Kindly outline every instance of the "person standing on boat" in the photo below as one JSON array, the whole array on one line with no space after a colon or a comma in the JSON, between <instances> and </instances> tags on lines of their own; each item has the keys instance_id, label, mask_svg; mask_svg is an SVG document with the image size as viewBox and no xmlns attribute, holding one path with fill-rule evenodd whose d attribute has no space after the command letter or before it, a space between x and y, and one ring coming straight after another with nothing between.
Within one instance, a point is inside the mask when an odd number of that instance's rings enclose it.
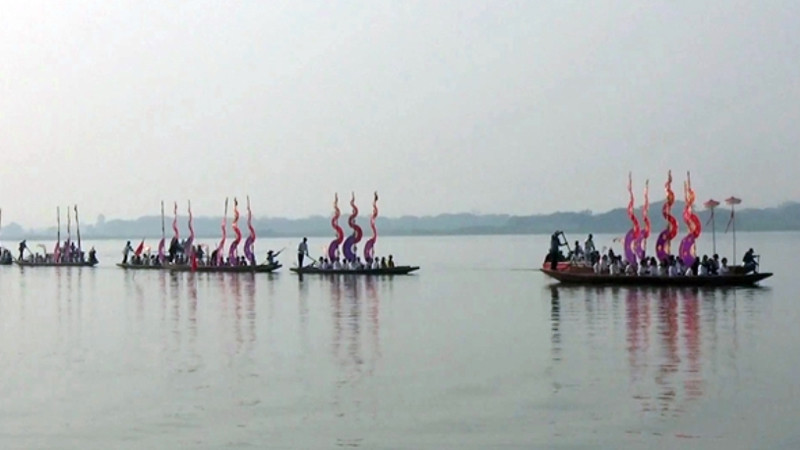
<instances>
[{"instance_id":1,"label":"person standing on boat","mask_svg":"<svg viewBox=\"0 0 800 450\"><path fill-rule=\"evenodd\" d=\"M20 261L23 260L24 254L24 250L28 248L27 247L26 240L24 240L20 242L19 247L19 258L18 258Z\"/></svg>"},{"instance_id":2,"label":"person standing on boat","mask_svg":"<svg viewBox=\"0 0 800 450\"><path fill-rule=\"evenodd\" d=\"M122 264L127 264L128 260L129 253L133 253L134 251L130 241L127 241L125 248L123 250L123 257Z\"/></svg>"},{"instance_id":3,"label":"person standing on boat","mask_svg":"<svg viewBox=\"0 0 800 450\"><path fill-rule=\"evenodd\" d=\"M550 252L549 256L550 260L550 270L556 270L558 261L558 256L560 244L559 235L557 230L556 232L552 234L550 244Z\"/></svg>"},{"instance_id":4,"label":"person standing on boat","mask_svg":"<svg viewBox=\"0 0 800 450\"><path fill-rule=\"evenodd\" d=\"M298 246L297 254L298 260L298 267L301 268L303 267L303 261L305 256L309 256L307 242L307 237L304 237L302 241Z\"/></svg>"},{"instance_id":5,"label":"person standing on boat","mask_svg":"<svg viewBox=\"0 0 800 450\"><path fill-rule=\"evenodd\" d=\"M592 234L589 234L585 242L584 249L583 249L587 259L592 263L596 263L598 259L595 254L596 250L593 240Z\"/></svg>"}]
</instances>

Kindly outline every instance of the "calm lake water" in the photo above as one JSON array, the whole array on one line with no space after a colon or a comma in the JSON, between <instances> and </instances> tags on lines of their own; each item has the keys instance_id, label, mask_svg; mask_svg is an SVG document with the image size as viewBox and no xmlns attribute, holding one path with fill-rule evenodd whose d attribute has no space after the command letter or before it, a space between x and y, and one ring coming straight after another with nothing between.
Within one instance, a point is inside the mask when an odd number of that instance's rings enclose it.
<instances>
[{"instance_id":1,"label":"calm lake water","mask_svg":"<svg viewBox=\"0 0 800 450\"><path fill-rule=\"evenodd\" d=\"M721 290L578 288L557 287L536 271L548 246L548 236L381 237L376 248L379 254L393 253L399 264L422 265L417 275L391 278L299 277L286 270L255 276L124 271L113 266L121 257L122 241L85 242L98 248L101 265L93 269L0 267L0 448L92 449L155 448L475 448L700 448L705 449L800 448L800 305L796 304L800 278L785 269L795 266L800 248L800 233L739 234L739 257L751 245L762 255L762 270L778 272L759 288ZM290 266L297 241L283 239L257 241L258 254L288 246L281 259ZM730 256L730 235L717 235L718 252ZM329 239L309 240L318 255ZM598 247L611 244L611 236L596 236ZM699 249L710 253L710 236L704 236Z\"/></svg>"}]
</instances>

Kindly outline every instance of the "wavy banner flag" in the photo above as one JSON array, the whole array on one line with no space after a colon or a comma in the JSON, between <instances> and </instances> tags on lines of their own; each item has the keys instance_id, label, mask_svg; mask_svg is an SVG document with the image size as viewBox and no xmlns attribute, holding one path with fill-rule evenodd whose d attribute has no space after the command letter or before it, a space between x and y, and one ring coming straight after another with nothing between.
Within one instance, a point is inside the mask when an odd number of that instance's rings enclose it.
<instances>
[{"instance_id":1,"label":"wavy banner flag","mask_svg":"<svg viewBox=\"0 0 800 450\"><path fill-rule=\"evenodd\" d=\"M193 268L196 264L194 248L194 240L195 234L193 226L193 217L191 207L191 203L192 202L188 201L188 222L189 236L185 245L184 248L185 253L188 255Z\"/></svg>"},{"instance_id":2,"label":"wavy banner flag","mask_svg":"<svg viewBox=\"0 0 800 450\"><path fill-rule=\"evenodd\" d=\"M174 206L173 211L174 216L172 224L172 228L174 232L174 238L175 240L179 240L179 231L177 223L178 219L178 207L177 202L174 202Z\"/></svg>"},{"instance_id":3,"label":"wavy banner flag","mask_svg":"<svg viewBox=\"0 0 800 450\"><path fill-rule=\"evenodd\" d=\"M249 235L245 241L244 248L244 253L247 260L249 261L250 265L256 265L255 257L253 249L256 238L256 233L254 228L252 224L252 215L250 203L249 196L246 197L247 205L247 226L249 231Z\"/></svg>"},{"instance_id":4,"label":"wavy banner flag","mask_svg":"<svg viewBox=\"0 0 800 450\"><path fill-rule=\"evenodd\" d=\"M695 199L695 194L691 186L691 181L689 172L687 172L687 180L684 185L685 197L686 204L683 213L683 218L688 228L688 234L681 240L679 256L683 262L685 266L691 266L694 262L696 258L696 240L700 235L702 227L700 220L697 215L693 212L693 206Z\"/></svg>"},{"instance_id":5,"label":"wavy banner flag","mask_svg":"<svg viewBox=\"0 0 800 450\"><path fill-rule=\"evenodd\" d=\"M343 248L343 253L347 261L352 261L356 259L356 253L355 246L362 239L363 233L361 227L357 225L356 220L359 211L355 203L354 193L352 193L350 203L352 212L348 219L348 225L354 232L345 240Z\"/></svg>"},{"instance_id":6,"label":"wavy banner flag","mask_svg":"<svg viewBox=\"0 0 800 450\"><path fill-rule=\"evenodd\" d=\"M336 238L329 243L328 250L328 256L330 261L335 261L338 257L338 249L344 239L343 229L339 226L338 222L341 213L338 204L338 194L335 194L334 203L333 202L334 212L331 221L331 225L336 234Z\"/></svg>"},{"instance_id":7,"label":"wavy banner flag","mask_svg":"<svg viewBox=\"0 0 800 450\"><path fill-rule=\"evenodd\" d=\"M631 264L635 264L637 260L637 253L640 230L639 224L634 212L634 199L632 187L632 176L629 171L628 187L629 197L629 201L627 209L627 213L632 223L632 227L626 234L624 240L624 254L627 261Z\"/></svg>"},{"instance_id":8,"label":"wavy banner flag","mask_svg":"<svg viewBox=\"0 0 800 450\"><path fill-rule=\"evenodd\" d=\"M232 228L234 232L235 237L231 244L229 248L228 259L229 265L238 265L238 246L241 240L242 235L240 230L238 226L238 221L240 216L238 209L238 202L237 198L234 198L234 209L233 207L234 214L232 224Z\"/></svg>"},{"instance_id":9,"label":"wavy banner flag","mask_svg":"<svg viewBox=\"0 0 800 450\"><path fill-rule=\"evenodd\" d=\"M222 265L224 249L224 246L226 239L228 201L228 199L226 196L224 209L224 213L221 226L222 236L221 240L216 250L216 258L215 265Z\"/></svg>"},{"instance_id":10,"label":"wavy banner flag","mask_svg":"<svg viewBox=\"0 0 800 450\"><path fill-rule=\"evenodd\" d=\"M667 228L662 231L657 238L656 247L656 255L660 262L669 258L671 254L671 241L677 236L678 230L678 226L677 219L670 213L675 201L675 196L671 187L672 181L671 171L669 171L667 181L665 184L666 201L662 207L662 215L667 223Z\"/></svg>"},{"instance_id":11,"label":"wavy banner flag","mask_svg":"<svg viewBox=\"0 0 800 450\"><path fill-rule=\"evenodd\" d=\"M646 180L644 192L644 203L642 209L642 218L644 226L640 231L639 240L637 247L637 256L640 261L644 260L646 256L647 240L649 238L651 229L651 223L649 217L649 180Z\"/></svg>"},{"instance_id":12,"label":"wavy banner flag","mask_svg":"<svg viewBox=\"0 0 800 450\"><path fill-rule=\"evenodd\" d=\"M376 219L379 213L377 205L378 199L378 195L375 191L374 194L372 214L370 218L370 226L372 233L372 237L369 239L367 241L364 248L364 255L365 261L370 262L374 259L374 253L373 248L378 236L376 225Z\"/></svg>"}]
</instances>

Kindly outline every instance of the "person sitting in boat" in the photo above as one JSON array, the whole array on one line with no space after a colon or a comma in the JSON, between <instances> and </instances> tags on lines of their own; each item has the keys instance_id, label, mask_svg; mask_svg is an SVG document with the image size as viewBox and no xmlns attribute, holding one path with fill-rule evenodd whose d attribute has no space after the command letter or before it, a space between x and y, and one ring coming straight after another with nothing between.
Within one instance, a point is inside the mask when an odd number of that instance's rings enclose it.
<instances>
[{"instance_id":1,"label":"person sitting in boat","mask_svg":"<svg viewBox=\"0 0 800 450\"><path fill-rule=\"evenodd\" d=\"M717 273L720 275L729 275L730 273L730 269L727 263L728 263L728 259L724 257L721 259L721 263Z\"/></svg>"},{"instance_id":2,"label":"person sitting in boat","mask_svg":"<svg viewBox=\"0 0 800 450\"><path fill-rule=\"evenodd\" d=\"M380 268L380 262L378 258L374 257L372 260L371 266L370 267L371 269L376 270Z\"/></svg>"},{"instance_id":3,"label":"person sitting in boat","mask_svg":"<svg viewBox=\"0 0 800 450\"><path fill-rule=\"evenodd\" d=\"M637 269L637 275L642 276L646 276L650 274L649 259L647 258L643 258L640 262Z\"/></svg>"},{"instance_id":4,"label":"person sitting in boat","mask_svg":"<svg viewBox=\"0 0 800 450\"><path fill-rule=\"evenodd\" d=\"M743 261L744 273L747 274L751 272L756 272L758 264L757 260L758 256L754 254L753 248L750 248L745 254L742 260Z\"/></svg>"},{"instance_id":5,"label":"person sitting in boat","mask_svg":"<svg viewBox=\"0 0 800 450\"><path fill-rule=\"evenodd\" d=\"M711 275L719 275L720 263L719 255L715 253L712 257L710 261L709 270Z\"/></svg>"},{"instance_id":6,"label":"person sitting in boat","mask_svg":"<svg viewBox=\"0 0 800 450\"><path fill-rule=\"evenodd\" d=\"M578 240L576 240L575 243L574 248L571 253L569 259L573 261L580 261L578 260L584 259L584 254L582 249L581 248Z\"/></svg>"},{"instance_id":7,"label":"person sitting in boat","mask_svg":"<svg viewBox=\"0 0 800 450\"><path fill-rule=\"evenodd\" d=\"M267 253L266 260L267 260L267 264L272 265L276 265L277 263L276 257L280 254L280 250L276 254L273 250L269 250Z\"/></svg>"},{"instance_id":8,"label":"person sitting in boat","mask_svg":"<svg viewBox=\"0 0 800 450\"><path fill-rule=\"evenodd\" d=\"M342 266L339 257L335 257L332 263L332 269L335 270L341 270L342 268Z\"/></svg>"},{"instance_id":9,"label":"person sitting in boat","mask_svg":"<svg viewBox=\"0 0 800 450\"><path fill-rule=\"evenodd\" d=\"M393 268L395 267L395 263L393 259L393 255L390 254L388 257L387 262L387 267L389 268Z\"/></svg>"},{"instance_id":10,"label":"person sitting in boat","mask_svg":"<svg viewBox=\"0 0 800 450\"><path fill-rule=\"evenodd\" d=\"M378 266L382 269L386 269L388 266L385 257L381 257L380 260L380 266Z\"/></svg>"},{"instance_id":11,"label":"person sitting in boat","mask_svg":"<svg viewBox=\"0 0 800 450\"><path fill-rule=\"evenodd\" d=\"M698 265L698 275L705 276L709 275L708 264L708 256L704 254Z\"/></svg>"}]
</instances>

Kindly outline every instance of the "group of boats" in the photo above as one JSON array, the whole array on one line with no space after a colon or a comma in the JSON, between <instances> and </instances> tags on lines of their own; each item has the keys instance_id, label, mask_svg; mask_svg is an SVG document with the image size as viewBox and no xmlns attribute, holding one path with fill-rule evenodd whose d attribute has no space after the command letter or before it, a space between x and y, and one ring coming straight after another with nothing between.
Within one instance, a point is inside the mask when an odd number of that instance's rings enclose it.
<instances>
[{"instance_id":1,"label":"group of boats","mask_svg":"<svg viewBox=\"0 0 800 450\"><path fill-rule=\"evenodd\" d=\"M167 249L166 245L164 203L161 204L162 234L156 253L151 255L143 240L135 250L127 243L123 261L116 266L128 270L166 270L180 272L223 273L269 273L283 267L276 257L283 251L268 252L266 260L260 263L256 259L254 251L256 235L248 196L246 205L248 236L244 241L241 256L238 249L243 237L239 225L238 199L234 198L232 227L235 237L226 249L228 202L227 198L221 226L222 236L217 246L212 251L207 245L195 243L191 202L187 203L189 237L181 241L178 226L178 205L174 203L172 227L174 234ZM672 276L661 273L641 275L598 270L586 260L561 256L558 247L569 244L564 240L551 249L541 269L544 274L563 284L638 286L671 286L712 287L753 285L771 276L771 272L759 272L750 267L732 266L723 274L692 274ZM338 195L334 196L331 224L336 237L328 245L326 258L312 259L310 264L289 269L296 274L403 275L419 270L419 266L375 265L374 247L378 237L376 225L378 196L375 192L369 224L373 235L364 243L362 264L356 248L363 238L363 230L357 223L358 210L353 193L350 200L351 212L347 222L352 231L347 237L338 222L341 214L338 204ZM688 233L681 241L677 255L671 255L671 242L678 234L678 222L671 212L675 197L671 187L672 177L671 171L665 184L666 200L661 210L668 227L658 235L654 253L660 262L678 257L684 267L697 267L696 241L701 232L701 224L693 209L695 197L688 172L684 185L685 205L682 216L688 228ZM58 210L58 232L56 246L51 254L43 245L43 254L30 252L24 241L20 243L19 258L14 259L8 250L0 252L0 265L16 264L26 267L52 266L71 267L93 267L99 263L93 249L86 256L82 250L77 207L73 207L77 233L77 244L71 240L71 215L67 209L67 238L61 246L60 210ZM630 173L627 187L630 198L627 211L633 225L624 237L622 254L627 265L635 266L651 258L646 253L650 227L648 212L648 186L646 182L642 211L643 229L634 213L634 200ZM734 219L734 207L742 201L731 196L725 202L731 206L731 223ZM713 232L713 208L720 203L710 199L705 205L710 208ZM734 256L735 260L735 227L734 223ZM26 258L25 249L30 253Z\"/></svg>"},{"instance_id":2,"label":"group of boats","mask_svg":"<svg viewBox=\"0 0 800 450\"><path fill-rule=\"evenodd\" d=\"M233 215L231 226L235 237L226 248L227 232L228 199L225 200L225 207L221 227L221 239L212 251L207 244L196 244L191 203L188 203L188 224L189 236L181 241L178 223L178 204L174 202L172 228L174 233L168 245L166 237L164 203L161 203L162 235L155 254L151 253L144 240L134 249L129 240L123 252L123 260L117 266L126 270L166 270L175 272L226 273L270 273L284 266L276 259L283 250L277 252L269 251L265 260L258 262L254 250L257 235L252 223L252 215L249 196L246 203L248 237L244 238L238 224L240 216L238 199L233 198ZM342 261L341 268L326 267L317 260L301 267L291 267L291 271L300 274L400 275L404 275L418 270L420 266L373 266L374 246L377 239L375 220L378 214L377 204L378 196L374 193L373 213L370 219L372 235L364 247L364 265L352 265L357 260L356 245L362 240L363 232L356 222L358 211L353 194L350 204L353 209L348 222L354 232L345 240L343 230L338 224L340 213L337 194L334 201L334 215L331 223L337 236L328 247L329 261ZM99 263L93 247L87 254L82 251L77 206L74 206L74 214L77 230L77 243L71 240L71 209L67 209L67 239L61 243L61 211L57 207L57 242L52 252L48 252L44 245L40 245L42 252L33 252L23 240L19 247L19 258L14 258L6 248L0 254L0 264L15 264L25 267L93 267Z\"/></svg>"},{"instance_id":3,"label":"group of boats","mask_svg":"<svg viewBox=\"0 0 800 450\"><path fill-rule=\"evenodd\" d=\"M751 286L773 275L769 272L757 272L757 265L748 266L742 265L728 267L724 273L717 274L692 272L670 276L662 271L650 274L639 275L634 269L633 273L613 273L607 270L599 270L583 258L560 257L558 247L569 245L565 238L559 242L561 232L556 232L553 236L554 241L541 269L544 274L563 284L626 286L704 287ZM676 218L670 214L675 197L671 188L672 176L670 171L665 186L666 200L662 208L662 212L668 227L659 234L655 249L657 260L662 263L678 257L683 267L697 268L698 260L696 249L696 241L701 232L701 223L693 209L695 194L692 188L689 173L684 184L685 206L682 216L688 228L688 234L681 240L678 255L671 255L671 241L677 236L678 226ZM631 179L629 173L628 190L630 198L627 211L633 225L623 240L623 253L626 265L634 267L652 258L646 254L646 243L650 233L650 222L648 216L648 187L645 185L642 213L644 228L640 228L634 212L634 202ZM734 261L735 259L735 206L742 201L734 196L725 200L731 207L731 217L728 225L734 224ZM714 231L713 218L713 209L720 203L710 199L705 205L711 212L712 233Z\"/></svg>"}]
</instances>

